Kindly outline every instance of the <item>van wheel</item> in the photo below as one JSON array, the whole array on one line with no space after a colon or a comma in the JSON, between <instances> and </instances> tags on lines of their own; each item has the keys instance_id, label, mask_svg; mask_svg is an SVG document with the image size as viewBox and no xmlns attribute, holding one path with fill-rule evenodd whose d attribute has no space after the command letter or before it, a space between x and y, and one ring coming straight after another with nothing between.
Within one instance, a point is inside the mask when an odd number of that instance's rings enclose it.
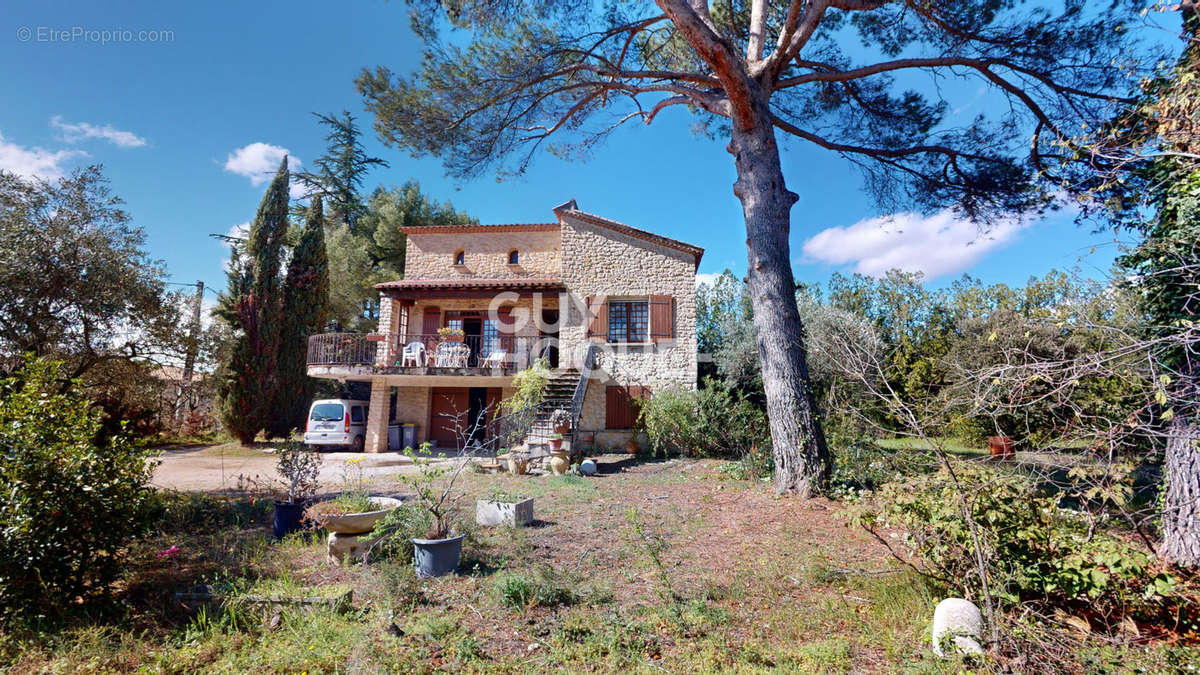
<instances>
[{"instance_id":1,"label":"van wheel","mask_svg":"<svg viewBox=\"0 0 1200 675\"><path fill-rule=\"evenodd\" d=\"M360 435L355 437L351 446L352 452L360 453L364 452L364 437Z\"/></svg>"}]
</instances>

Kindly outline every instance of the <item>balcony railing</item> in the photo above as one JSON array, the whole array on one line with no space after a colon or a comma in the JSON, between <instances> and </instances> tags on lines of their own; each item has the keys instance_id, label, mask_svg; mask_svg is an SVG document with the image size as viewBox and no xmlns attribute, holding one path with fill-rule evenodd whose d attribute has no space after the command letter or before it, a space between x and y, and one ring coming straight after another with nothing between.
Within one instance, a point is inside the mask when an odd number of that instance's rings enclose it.
<instances>
[{"instance_id":1,"label":"balcony railing","mask_svg":"<svg viewBox=\"0 0 1200 675\"><path fill-rule=\"evenodd\" d=\"M455 340L447 340L436 334L407 336L355 333L315 334L309 338L307 360L308 366L377 366L387 372L490 370L518 370L526 367L539 356L548 354L553 344L552 339L509 335L467 335Z\"/></svg>"}]
</instances>

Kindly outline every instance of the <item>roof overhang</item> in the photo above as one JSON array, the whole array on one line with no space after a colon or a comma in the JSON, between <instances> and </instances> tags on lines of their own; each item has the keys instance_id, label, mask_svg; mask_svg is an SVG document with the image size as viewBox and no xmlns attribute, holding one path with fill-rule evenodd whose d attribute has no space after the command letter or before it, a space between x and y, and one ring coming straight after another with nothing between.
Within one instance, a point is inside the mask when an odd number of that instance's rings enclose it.
<instances>
[{"instance_id":1,"label":"roof overhang","mask_svg":"<svg viewBox=\"0 0 1200 675\"><path fill-rule=\"evenodd\" d=\"M374 287L384 295L396 299L480 298L489 298L503 292L516 293L520 296L527 296L535 293L558 292L564 291L565 287L560 278L522 278L494 279L452 278L448 279L406 279L380 283Z\"/></svg>"}]
</instances>

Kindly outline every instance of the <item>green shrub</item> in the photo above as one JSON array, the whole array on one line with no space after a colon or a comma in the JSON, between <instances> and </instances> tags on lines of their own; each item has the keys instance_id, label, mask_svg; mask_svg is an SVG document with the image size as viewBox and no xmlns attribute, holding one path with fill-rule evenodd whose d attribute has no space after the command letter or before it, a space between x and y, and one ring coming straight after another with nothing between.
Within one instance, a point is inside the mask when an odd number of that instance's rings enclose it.
<instances>
[{"instance_id":1,"label":"green shrub","mask_svg":"<svg viewBox=\"0 0 1200 675\"><path fill-rule=\"evenodd\" d=\"M120 571L122 551L150 525L150 480L153 468L147 461L150 451L133 444L127 435L117 434L97 443L102 413L79 393L74 383L63 388L60 363L30 359L16 377L0 382L0 502L0 615L55 620L70 604L104 593Z\"/></svg>"},{"instance_id":2,"label":"green shrub","mask_svg":"<svg viewBox=\"0 0 1200 675\"><path fill-rule=\"evenodd\" d=\"M639 419L649 438L652 449L658 453L674 453L699 457L743 457L756 447L763 448L769 447L769 435L765 414L742 396L717 381L708 379L703 388L696 390L666 389L657 391L643 406Z\"/></svg>"},{"instance_id":3,"label":"green shrub","mask_svg":"<svg viewBox=\"0 0 1200 675\"><path fill-rule=\"evenodd\" d=\"M947 469L887 484L878 491L874 505L858 513L859 522L887 542L881 528L894 527L905 532L903 543L922 571L962 590L967 597L979 599L981 589L973 534L963 513L970 513L975 524L992 596L1008 603L1039 600L1054 604L1085 603L1103 615L1153 612L1165 602L1177 583L1169 573L1155 570L1149 555L1115 534L1090 529L1082 516L1058 507L1058 497L1042 493L1028 477L969 462L954 462L957 490Z\"/></svg>"},{"instance_id":4,"label":"green shrub","mask_svg":"<svg viewBox=\"0 0 1200 675\"><path fill-rule=\"evenodd\" d=\"M559 579L549 567L540 567L533 574L510 572L498 576L493 584L500 604L519 611L538 606L548 607L573 604L579 600L579 596L572 588L570 582Z\"/></svg>"},{"instance_id":5,"label":"green shrub","mask_svg":"<svg viewBox=\"0 0 1200 675\"><path fill-rule=\"evenodd\" d=\"M434 522L428 511L414 504L403 504L389 512L386 516L378 521L370 534L363 538L363 542L370 547L370 558L374 560L388 560L403 564L411 564L413 557L413 548L412 539L425 537Z\"/></svg>"}]
</instances>

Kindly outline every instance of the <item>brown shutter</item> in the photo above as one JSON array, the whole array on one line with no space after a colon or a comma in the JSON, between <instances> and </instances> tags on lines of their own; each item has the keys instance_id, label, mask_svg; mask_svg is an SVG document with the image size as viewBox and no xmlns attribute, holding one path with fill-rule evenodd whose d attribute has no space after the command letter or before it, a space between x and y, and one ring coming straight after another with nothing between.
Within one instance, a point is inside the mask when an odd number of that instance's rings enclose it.
<instances>
[{"instance_id":1,"label":"brown shutter","mask_svg":"<svg viewBox=\"0 0 1200 675\"><path fill-rule=\"evenodd\" d=\"M607 339L608 327L608 305L606 300L606 296L588 296L586 300L589 314L588 337Z\"/></svg>"},{"instance_id":2,"label":"brown shutter","mask_svg":"<svg viewBox=\"0 0 1200 675\"><path fill-rule=\"evenodd\" d=\"M636 425L644 402L650 398L650 388L643 386L632 386L626 387L609 385L606 389L606 429L633 429Z\"/></svg>"},{"instance_id":3,"label":"brown shutter","mask_svg":"<svg viewBox=\"0 0 1200 675\"><path fill-rule=\"evenodd\" d=\"M609 385L606 389L606 429L626 429L631 427L629 416L629 399L627 390L623 387Z\"/></svg>"},{"instance_id":4,"label":"brown shutter","mask_svg":"<svg viewBox=\"0 0 1200 675\"><path fill-rule=\"evenodd\" d=\"M674 339L673 323L672 300L671 296L650 296L650 327L651 341L656 342Z\"/></svg>"},{"instance_id":5,"label":"brown shutter","mask_svg":"<svg viewBox=\"0 0 1200 675\"><path fill-rule=\"evenodd\" d=\"M423 316L422 333L427 336L436 334L441 325L441 315L440 308L436 307L425 307Z\"/></svg>"}]
</instances>

